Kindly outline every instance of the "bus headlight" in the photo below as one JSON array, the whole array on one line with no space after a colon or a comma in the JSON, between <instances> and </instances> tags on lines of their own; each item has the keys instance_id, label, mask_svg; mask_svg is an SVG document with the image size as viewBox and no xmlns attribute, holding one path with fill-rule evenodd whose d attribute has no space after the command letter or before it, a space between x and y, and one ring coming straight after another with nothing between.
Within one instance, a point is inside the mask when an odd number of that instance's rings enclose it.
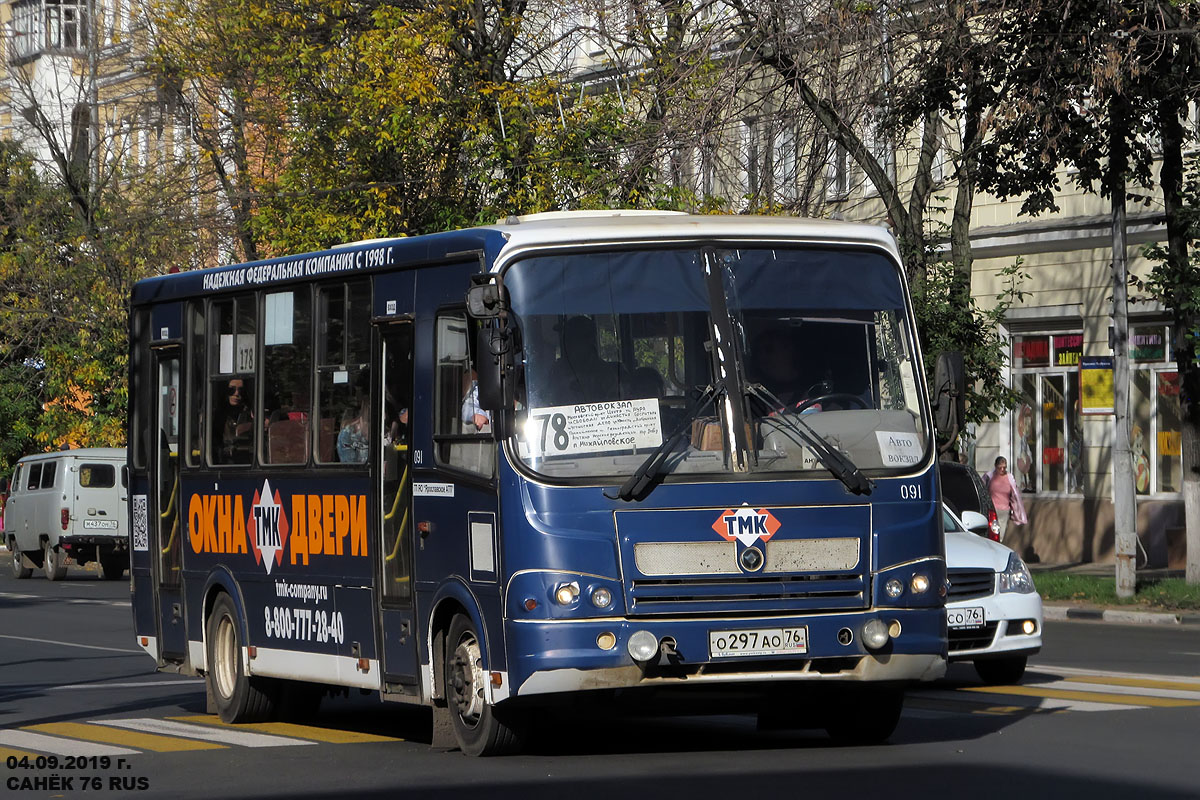
<instances>
[{"instance_id":1,"label":"bus headlight","mask_svg":"<svg viewBox=\"0 0 1200 800\"><path fill-rule=\"evenodd\" d=\"M611 606L613 598L610 590L605 587L596 587L591 594L591 602L596 608L605 609Z\"/></svg>"},{"instance_id":2,"label":"bus headlight","mask_svg":"<svg viewBox=\"0 0 1200 800\"><path fill-rule=\"evenodd\" d=\"M923 594L930 588L930 580L928 576L922 573L913 574L911 581L911 589L916 594Z\"/></svg>"},{"instance_id":3,"label":"bus headlight","mask_svg":"<svg viewBox=\"0 0 1200 800\"><path fill-rule=\"evenodd\" d=\"M899 580L894 578L887 581L884 587L885 592L889 598L894 599L898 598L903 592L904 588L902 582Z\"/></svg>"},{"instance_id":4,"label":"bus headlight","mask_svg":"<svg viewBox=\"0 0 1200 800\"><path fill-rule=\"evenodd\" d=\"M572 604L578 599L580 591L578 582L562 583L555 589L554 598L560 605L567 606Z\"/></svg>"}]
</instances>

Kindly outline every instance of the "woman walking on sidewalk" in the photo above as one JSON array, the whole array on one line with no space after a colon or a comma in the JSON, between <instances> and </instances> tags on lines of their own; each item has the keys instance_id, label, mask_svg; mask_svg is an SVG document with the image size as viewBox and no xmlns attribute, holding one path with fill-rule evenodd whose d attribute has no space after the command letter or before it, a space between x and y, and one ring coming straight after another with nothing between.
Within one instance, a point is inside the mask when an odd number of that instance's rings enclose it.
<instances>
[{"instance_id":1,"label":"woman walking on sidewalk","mask_svg":"<svg viewBox=\"0 0 1200 800\"><path fill-rule=\"evenodd\" d=\"M1007 525L1010 520L1015 524L1021 525L1026 524L1027 518L1020 492L1013 477L1009 472L1006 458L1002 456L996 458L993 470L985 474L984 479L987 486L997 514L1000 541L1004 541Z\"/></svg>"}]
</instances>

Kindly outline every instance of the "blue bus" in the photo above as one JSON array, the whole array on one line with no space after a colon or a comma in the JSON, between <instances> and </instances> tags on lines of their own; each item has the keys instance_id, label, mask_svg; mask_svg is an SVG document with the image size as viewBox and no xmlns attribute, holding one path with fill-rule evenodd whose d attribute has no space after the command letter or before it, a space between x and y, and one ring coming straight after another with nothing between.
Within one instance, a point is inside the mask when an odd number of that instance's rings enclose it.
<instances>
[{"instance_id":1,"label":"blue bus","mask_svg":"<svg viewBox=\"0 0 1200 800\"><path fill-rule=\"evenodd\" d=\"M481 755L518 750L537 707L571 698L635 698L682 692L701 708L718 694L772 724L825 727L835 738L867 742L886 740L899 720L905 686L942 676L946 664L945 561L936 483L937 427L956 427L962 371L951 358L931 403L900 258L891 235L879 227L788 219L611 211L531 214L468 230L350 244L319 252L151 278L135 284L131 307L129 466L133 607L137 640L163 671L205 676L210 708L228 723L313 713L325 692L357 687L389 700L433 707L433 742Z\"/></svg>"}]
</instances>

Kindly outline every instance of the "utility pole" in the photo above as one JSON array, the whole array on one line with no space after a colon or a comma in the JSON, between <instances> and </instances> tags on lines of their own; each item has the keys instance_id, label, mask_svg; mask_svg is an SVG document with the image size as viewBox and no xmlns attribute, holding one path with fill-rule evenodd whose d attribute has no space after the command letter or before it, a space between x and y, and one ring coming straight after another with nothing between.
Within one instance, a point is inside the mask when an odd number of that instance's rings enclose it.
<instances>
[{"instance_id":1,"label":"utility pole","mask_svg":"<svg viewBox=\"0 0 1200 800\"><path fill-rule=\"evenodd\" d=\"M1123 96L1117 93L1110 105L1110 184L1112 216L1113 311L1112 315L1113 343L1114 430L1112 443L1115 570L1116 593L1119 598L1132 598L1136 588L1136 550L1137 544L1135 483L1130 443L1128 333L1127 307L1126 206L1126 185L1125 176L1127 163L1126 108Z\"/></svg>"}]
</instances>

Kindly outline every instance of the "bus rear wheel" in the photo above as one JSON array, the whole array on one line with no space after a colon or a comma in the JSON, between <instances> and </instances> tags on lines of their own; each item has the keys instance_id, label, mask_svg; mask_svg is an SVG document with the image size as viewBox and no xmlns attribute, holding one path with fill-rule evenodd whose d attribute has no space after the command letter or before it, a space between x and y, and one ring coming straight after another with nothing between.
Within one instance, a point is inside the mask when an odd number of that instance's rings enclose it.
<instances>
[{"instance_id":1,"label":"bus rear wheel","mask_svg":"<svg viewBox=\"0 0 1200 800\"><path fill-rule=\"evenodd\" d=\"M62 562L65 555L59 550L54 547L53 544L47 541L44 548L43 563L43 568L44 574L47 580L54 581L60 580L66 576L67 568Z\"/></svg>"},{"instance_id":2,"label":"bus rear wheel","mask_svg":"<svg viewBox=\"0 0 1200 800\"><path fill-rule=\"evenodd\" d=\"M241 656L243 644L239 620L233 602L227 594L222 594L216 599L206 625L207 657L206 681L221 720L227 723L251 722L270 719L275 712L276 700L273 683L267 679L253 678L246 674Z\"/></svg>"},{"instance_id":3,"label":"bus rear wheel","mask_svg":"<svg viewBox=\"0 0 1200 800\"><path fill-rule=\"evenodd\" d=\"M459 613L452 619L447 637L444 661L445 692L456 739L460 749L467 755L478 756L500 755L519 751L524 742L526 730L525 721L519 713L512 709L499 709L486 700L486 682L489 674L484 670L481 641L468 617Z\"/></svg>"},{"instance_id":4,"label":"bus rear wheel","mask_svg":"<svg viewBox=\"0 0 1200 800\"><path fill-rule=\"evenodd\" d=\"M10 539L8 543L8 547L11 559L11 570L12 576L16 579L28 579L32 573L32 569L26 565L25 558L23 554L17 546L15 539Z\"/></svg>"}]
</instances>

